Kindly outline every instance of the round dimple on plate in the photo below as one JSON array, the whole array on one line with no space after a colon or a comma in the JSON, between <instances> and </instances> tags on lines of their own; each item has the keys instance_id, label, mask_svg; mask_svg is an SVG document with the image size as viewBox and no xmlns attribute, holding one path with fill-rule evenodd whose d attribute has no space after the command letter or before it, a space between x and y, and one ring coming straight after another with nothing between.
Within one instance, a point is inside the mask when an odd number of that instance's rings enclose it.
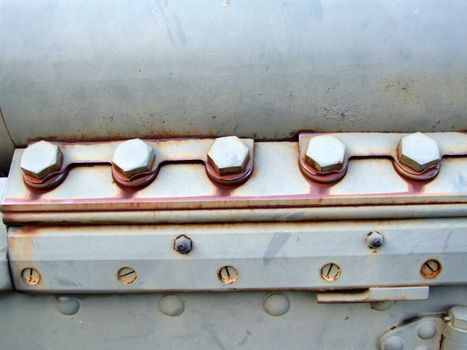
<instances>
[{"instance_id":1,"label":"round dimple on plate","mask_svg":"<svg viewBox=\"0 0 467 350\"><path fill-rule=\"evenodd\" d=\"M286 314L289 309L290 303L288 298L285 294L281 293L272 293L274 294L269 294L264 298L263 305L264 310L271 316L280 316Z\"/></svg>"},{"instance_id":2,"label":"round dimple on plate","mask_svg":"<svg viewBox=\"0 0 467 350\"><path fill-rule=\"evenodd\" d=\"M429 339L433 338L436 334L437 330L435 325L431 322L424 322L418 327L417 332L418 336L422 339Z\"/></svg>"},{"instance_id":3,"label":"round dimple on plate","mask_svg":"<svg viewBox=\"0 0 467 350\"><path fill-rule=\"evenodd\" d=\"M384 340L384 341L382 345L382 350L402 350L404 347L404 343L402 339L398 336L394 336L391 336Z\"/></svg>"},{"instance_id":4,"label":"round dimple on plate","mask_svg":"<svg viewBox=\"0 0 467 350\"><path fill-rule=\"evenodd\" d=\"M80 307L79 299L73 296L58 296L56 299L56 306L58 310L61 314L69 316L77 313Z\"/></svg>"},{"instance_id":5,"label":"round dimple on plate","mask_svg":"<svg viewBox=\"0 0 467 350\"><path fill-rule=\"evenodd\" d=\"M177 316L181 315L184 311L185 307L184 302L179 296L175 295L165 295L160 298L159 303L159 308L162 313L168 316L174 317Z\"/></svg>"}]
</instances>

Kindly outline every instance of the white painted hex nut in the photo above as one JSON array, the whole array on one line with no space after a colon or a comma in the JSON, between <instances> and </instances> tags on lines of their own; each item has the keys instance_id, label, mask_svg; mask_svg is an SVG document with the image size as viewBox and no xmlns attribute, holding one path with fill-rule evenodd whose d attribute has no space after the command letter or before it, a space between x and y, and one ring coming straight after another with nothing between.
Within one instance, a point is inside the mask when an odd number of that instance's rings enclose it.
<instances>
[{"instance_id":1,"label":"white painted hex nut","mask_svg":"<svg viewBox=\"0 0 467 350\"><path fill-rule=\"evenodd\" d=\"M454 306L449 310L448 315L451 321L453 327L455 327L462 330L467 331L467 307L465 306Z\"/></svg>"},{"instance_id":2,"label":"white painted hex nut","mask_svg":"<svg viewBox=\"0 0 467 350\"><path fill-rule=\"evenodd\" d=\"M340 170L344 166L346 150L345 144L335 137L330 135L321 135L310 138L308 143L305 155L305 162L318 171L323 173Z\"/></svg>"},{"instance_id":3,"label":"white painted hex nut","mask_svg":"<svg viewBox=\"0 0 467 350\"><path fill-rule=\"evenodd\" d=\"M250 152L248 147L236 136L220 137L216 139L209 150L207 156L209 164L214 168L219 175L240 174L245 170L250 157Z\"/></svg>"},{"instance_id":4,"label":"white painted hex nut","mask_svg":"<svg viewBox=\"0 0 467 350\"><path fill-rule=\"evenodd\" d=\"M25 174L35 178L41 180L50 174L59 170L62 165L63 157L59 147L56 145L46 141L40 141L28 146L24 151L21 160L20 167Z\"/></svg>"},{"instance_id":5,"label":"white painted hex nut","mask_svg":"<svg viewBox=\"0 0 467 350\"><path fill-rule=\"evenodd\" d=\"M148 144L140 139L132 139L120 143L115 149L112 160L113 165L124 175L129 178L140 173L150 171L155 161L155 155L152 147Z\"/></svg>"},{"instance_id":6,"label":"white painted hex nut","mask_svg":"<svg viewBox=\"0 0 467 350\"><path fill-rule=\"evenodd\" d=\"M401 163L418 172L421 172L434 165L438 164L441 160L440 151L437 142L423 133L417 132L403 137L399 143L398 150L399 159Z\"/></svg>"}]
</instances>

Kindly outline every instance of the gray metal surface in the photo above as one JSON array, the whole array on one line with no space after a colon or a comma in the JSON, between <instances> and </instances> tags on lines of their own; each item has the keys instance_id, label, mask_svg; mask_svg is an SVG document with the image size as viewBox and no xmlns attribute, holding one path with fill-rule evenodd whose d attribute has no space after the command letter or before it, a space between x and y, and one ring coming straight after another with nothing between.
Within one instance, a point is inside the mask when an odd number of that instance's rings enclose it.
<instances>
[{"instance_id":1,"label":"gray metal surface","mask_svg":"<svg viewBox=\"0 0 467 350\"><path fill-rule=\"evenodd\" d=\"M0 108L0 176L7 176L8 174L10 163L14 149L14 145L11 139L3 119L2 112Z\"/></svg>"},{"instance_id":2,"label":"gray metal surface","mask_svg":"<svg viewBox=\"0 0 467 350\"><path fill-rule=\"evenodd\" d=\"M463 286L433 288L429 299L422 301L403 301L389 304L385 311L378 311L368 304L351 304L339 305L317 304L314 293L285 291L274 295L269 292L235 293L179 293L168 298L162 294L87 296L80 296L76 299L50 296L16 294L5 294L0 296L0 333L2 341L1 348L8 350L83 350L173 349L186 350L201 349L206 350L257 349L336 350L377 350L378 335L388 328L411 318L429 313L438 312L446 313L452 305L462 305L467 299L467 288ZM409 333L406 341L417 334Z\"/></svg>"},{"instance_id":3,"label":"gray metal surface","mask_svg":"<svg viewBox=\"0 0 467 350\"><path fill-rule=\"evenodd\" d=\"M466 73L467 2L458 0L368 1L301 0L285 1L218 0L188 1L170 0L118 2L107 0L96 2L56 0L49 1L1 0L0 5L0 101L6 123L14 142L22 146L31 138L84 139L182 135L235 135L260 139L289 138L300 130L351 131L446 131L467 129Z\"/></svg>"},{"instance_id":4,"label":"gray metal surface","mask_svg":"<svg viewBox=\"0 0 467 350\"><path fill-rule=\"evenodd\" d=\"M440 350L440 344L445 342L443 334L446 324L443 320L445 314L439 313L437 314L430 314L414 317L388 329L378 338L378 349L385 350L401 350L405 349L424 350ZM445 348L450 350L452 348Z\"/></svg>"},{"instance_id":5,"label":"gray metal surface","mask_svg":"<svg viewBox=\"0 0 467 350\"><path fill-rule=\"evenodd\" d=\"M466 283L466 276L462 273L467 259L467 219L428 219L424 220L376 221L322 223L273 223L251 224L102 226L47 227L27 226L9 228L9 257L15 289L32 292L139 292L161 290L225 290L289 289L293 288L322 290L363 288L385 286L427 286ZM194 244L190 254L182 255L173 249L175 238L183 234L189 236ZM375 229L385 235L385 243L377 250L369 248L366 243L366 235ZM219 273L227 265L238 271L239 276L235 283L223 284ZM122 284L117 275L121 269L134 270L138 280ZM338 278L330 279L323 275L323 266L330 263L337 265L340 270ZM425 273L423 269L425 262L434 259L441 266L438 274ZM30 269L36 269L40 275L40 283L29 283ZM27 269L26 282L22 274Z\"/></svg>"},{"instance_id":6,"label":"gray metal surface","mask_svg":"<svg viewBox=\"0 0 467 350\"><path fill-rule=\"evenodd\" d=\"M7 252L8 248L7 243L7 229L4 223L0 220L0 290L7 290L11 289L11 281L7 257ZM6 178L0 178L0 199L2 198L4 190L6 183Z\"/></svg>"},{"instance_id":7,"label":"gray metal surface","mask_svg":"<svg viewBox=\"0 0 467 350\"><path fill-rule=\"evenodd\" d=\"M19 166L23 150L16 151L6 193L0 207L7 223L23 222L33 212L37 213L34 220L46 220L40 216L49 217L56 211L65 221L69 212L80 212L82 222L88 223L87 219L104 215L118 209L125 219L136 223L139 217L146 222L152 217L169 216L161 210L193 210L189 217L197 216L194 212L207 209L244 210L242 216L252 216L247 220L252 221L258 211L244 211L254 209L262 210L277 208L276 215L291 207L303 212L305 207L316 209L317 216L328 208L332 207L342 216L348 215L340 207L376 205L375 213L383 209L378 206L402 205L430 205L433 210L444 210L436 204L459 205L467 202L467 133L430 133L430 137L437 140L443 157L438 175L430 182L412 181L403 177L395 170L394 163L398 143L405 134L377 133L343 133L334 135L347 145L348 169L339 183L322 184L309 180L302 172L299 163L309 133L301 135L299 142L254 142L248 139L254 171L244 184L228 187L213 182L207 171L207 154L213 139L146 140L156 152L156 162L160 170L155 179L144 188L128 189L117 184L113 179L110 163L113 151L118 142L78 143L59 143L64 156L64 167L70 170L63 183L48 191L36 191L25 185L23 174ZM108 223L123 219L113 215L107 215ZM78 214L71 214L69 218L78 219ZM431 216L439 217L438 213L434 211ZM206 211L199 216L210 215Z\"/></svg>"}]
</instances>

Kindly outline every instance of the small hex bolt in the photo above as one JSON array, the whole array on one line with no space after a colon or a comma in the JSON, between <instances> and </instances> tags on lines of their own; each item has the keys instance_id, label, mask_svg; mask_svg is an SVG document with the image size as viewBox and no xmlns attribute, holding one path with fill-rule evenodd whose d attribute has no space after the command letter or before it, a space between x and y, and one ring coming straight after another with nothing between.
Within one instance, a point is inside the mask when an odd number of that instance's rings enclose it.
<instances>
[{"instance_id":1,"label":"small hex bolt","mask_svg":"<svg viewBox=\"0 0 467 350\"><path fill-rule=\"evenodd\" d=\"M147 143L139 139L132 139L120 143L115 149L112 160L113 165L123 174L128 178L138 174L150 171L155 161L155 155L152 147Z\"/></svg>"},{"instance_id":2,"label":"small hex bolt","mask_svg":"<svg viewBox=\"0 0 467 350\"><path fill-rule=\"evenodd\" d=\"M236 282L239 276L239 272L235 267L231 266L224 266L219 269L218 273L218 277L221 282L225 284L232 284Z\"/></svg>"},{"instance_id":3,"label":"small hex bolt","mask_svg":"<svg viewBox=\"0 0 467 350\"><path fill-rule=\"evenodd\" d=\"M439 164L441 160L441 157L439 147L436 141L423 133L417 132L403 137L400 142L398 148L398 154L400 162L415 171L422 172L432 166Z\"/></svg>"},{"instance_id":4,"label":"small hex bolt","mask_svg":"<svg viewBox=\"0 0 467 350\"><path fill-rule=\"evenodd\" d=\"M333 263L329 263L324 265L321 269L321 277L325 280L331 282L337 280L341 275L341 270L339 266L337 264Z\"/></svg>"},{"instance_id":5,"label":"small hex bolt","mask_svg":"<svg viewBox=\"0 0 467 350\"><path fill-rule=\"evenodd\" d=\"M368 247L372 249L376 249L380 248L383 244L384 242L384 238L382 234L376 231L372 231L367 235L366 240Z\"/></svg>"},{"instance_id":6,"label":"small hex bolt","mask_svg":"<svg viewBox=\"0 0 467 350\"><path fill-rule=\"evenodd\" d=\"M346 148L345 144L335 137L330 135L320 135L310 138L308 143L304 158L305 162L316 170L322 173L341 170L343 168L345 161Z\"/></svg>"},{"instance_id":7,"label":"small hex bolt","mask_svg":"<svg viewBox=\"0 0 467 350\"><path fill-rule=\"evenodd\" d=\"M44 179L48 175L59 170L62 165L63 157L59 147L56 145L46 141L40 141L28 146L23 153L20 166L25 174L40 180Z\"/></svg>"},{"instance_id":8,"label":"small hex bolt","mask_svg":"<svg viewBox=\"0 0 467 350\"><path fill-rule=\"evenodd\" d=\"M26 268L21 271L21 277L24 283L25 283L30 286L33 286L39 284L41 279L41 276L38 270L34 268L30 267Z\"/></svg>"},{"instance_id":9,"label":"small hex bolt","mask_svg":"<svg viewBox=\"0 0 467 350\"><path fill-rule=\"evenodd\" d=\"M191 252L193 244L191 238L185 235L180 235L174 240L174 244L173 246L174 250L181 254L187 254Z\"/></svg>"},{"instance_id":10,"label":"small hex bolt","mask_svg":"<svg viewBox=\"0 0 467 350\"><path fill-rule=\"evenodd\" d=\"M248 147L236 136L225 137L217 138L213 143L207 154L207 158L209 163L216 171L220 176L227 175L239 174L244 172L250 158L250 152Z\"/></svg>"},{"instance_id":11,"label":"small hex bolt","mask_svg":"<svg viewBox=\"0 0 467 350\"><path fill-rule=\"evenodd\" d=\"M117 277L120 282L126 285L131 285L135 283L138 277L138 275L134 268L128 267L122 267L117 273Z\"/></svg>"},{"instance_id":12,"label":"small hex bolt","mask_svg":"<svg viewBox=\"0 0 467 350\"><path fill-rule=\"evenodd\" d=\"M433 279L437 277L441 271L441 264L438 260L432 259L430 259L423 263L423 264L420 270L421 275L425 278L429 279Z\"/></svg>"}]
</instances>

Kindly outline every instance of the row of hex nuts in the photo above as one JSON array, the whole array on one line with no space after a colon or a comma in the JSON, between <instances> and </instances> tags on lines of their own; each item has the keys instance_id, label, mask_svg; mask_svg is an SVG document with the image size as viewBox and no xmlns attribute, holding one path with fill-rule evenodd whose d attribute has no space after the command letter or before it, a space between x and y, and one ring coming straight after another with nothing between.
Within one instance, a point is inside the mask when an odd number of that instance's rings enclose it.
<instances>
[{"instance_id":1,"label":"row of hex nuts","mask_svg":"<svg viewBox=\"0 0 467 350\"><path fill-rule=\"evenodd\" d=\"M208 162L220 176L243 173L250 158L249 148L236 136L217 138L213 143L207 155ZM342 170L345 164L346 154L346 147L344 143L332 135L320 135L311 138L308 143L304 157L305 162L321 174ZM400 162L416 172L422 172L431 167L440 163L441 158L439 147L435 140L424 134L418 132L404 137L400 141L397 154ZM127 178L150 171L155 163L155 154L153 148L147 143L139 139L132 139L121 143L115 149L112 160L113 165ZM60 170L62 166L63 158L60 148L56 145L45 141L41 141L31 145L24 151L21 163L21 167L24 173L36 179L41 180L51 174Z\"/></svg>"},{"instance_id":2,"label":"row of hex nuts","mask_svg":"<svg viewBox=\"0 0 467 350\"><path fill-rule=\"evenodd\" d=\"M439 164L441 157L439 148L437 142L423 133L418 132L403 137L400 142L397 151L398 158L401 163L413 170L417 172L422 172L431 167ZM342 170L345 163L346 155L346 145L333 135L320 135L311 138L308 143L304 158L305 162L319 172L324 174L329 172Z\"/></svg>"},{"instance_id":3,"label":"row of hex nuts","mask_svg":"<svg viewBox=\"0 0 467 350\"><path fill-rule=\"evenodd\" d=\"M220 176L242 173L245 169L250 158L250 150L238 137L234 136L217 138L211 146L208 152L207 157L209 163ZM112 163L116 169L123 175L129 179L139 174L151 171L156 159L152 146L140 139L132 139L120 143L116 148L113 155ZM29 146L24 152L22 157L20 166L25 174L38 180L42 180L51 174L61 170L63 159L63 155L58 145L44 141L40 141Z\"/></svg>"}]
</instances>

